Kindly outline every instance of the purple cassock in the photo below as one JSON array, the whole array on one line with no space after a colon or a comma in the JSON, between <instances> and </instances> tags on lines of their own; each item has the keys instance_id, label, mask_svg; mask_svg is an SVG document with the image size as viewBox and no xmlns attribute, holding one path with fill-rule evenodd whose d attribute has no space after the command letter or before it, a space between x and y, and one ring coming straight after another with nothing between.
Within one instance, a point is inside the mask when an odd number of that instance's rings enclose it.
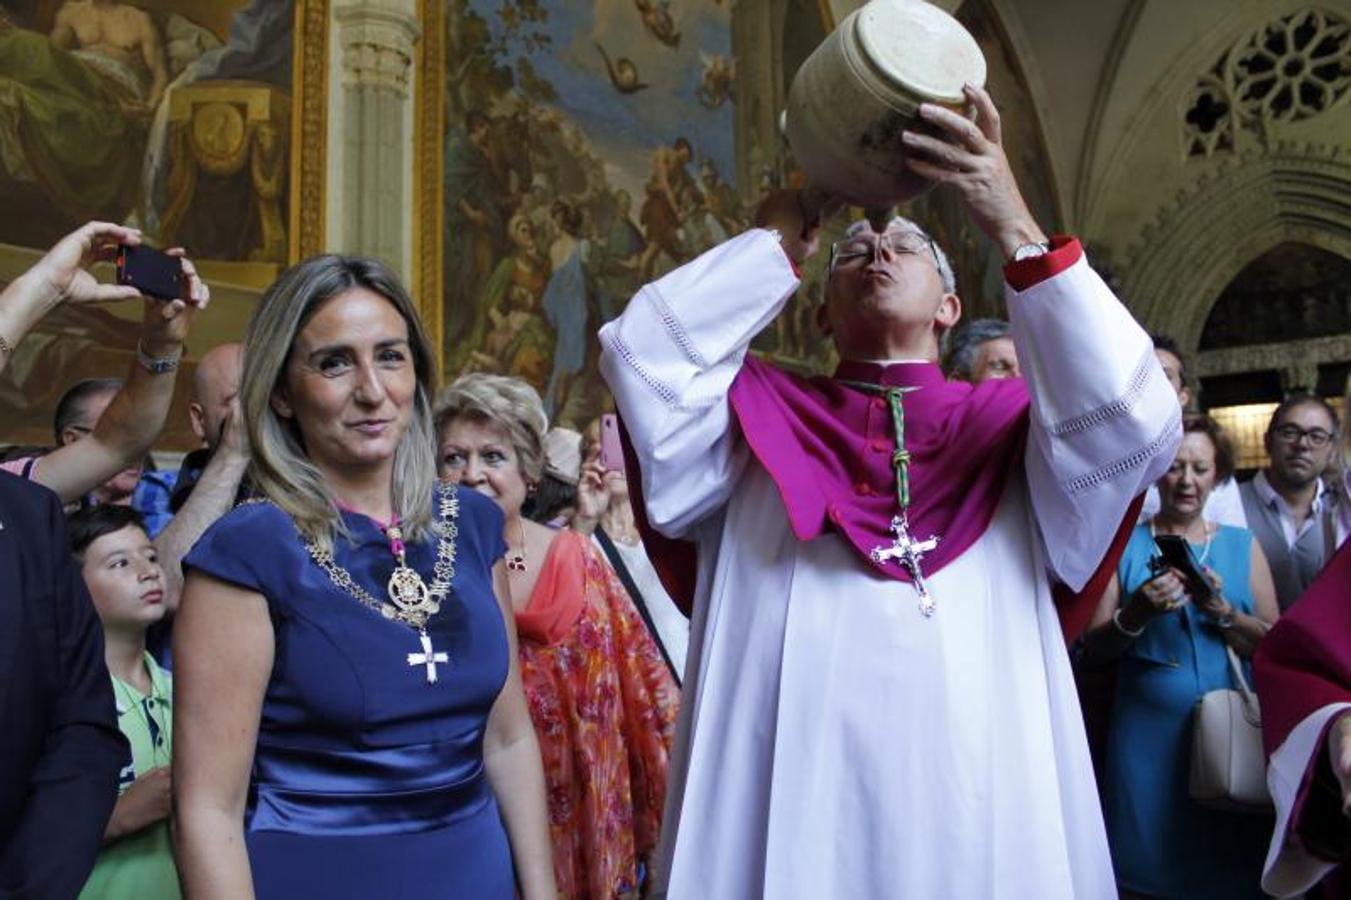
<instances>
[{"instance_id":1,"label":"purple cassock","mask_svg":"<svg viewBox=\"0 0 1351 900\"><path fill-rule=\"evenodd\" d=\"M1302 722L1328 707L1351 703L1351 542L1345 543L1318 578L1263 639L1254 657L1254 676L1261 703L1264 745L1269 758L1278 752ZM1301 853L1330 862L1344 862L1351 853L1351 821L1342 812L1341 790L1332 772L1326 748L1326 735L1338 717L1334 716L1321 728L1287 814L1282 816L1274 840L1278 846L1295 845ZM1324 897L1347 897L1351 887L1344 864L1337 866L1324 884Z\"/></svg>"},{"instance_id":2,"label":"purple cassock","mask_svg":"<svg viewBox=\"0 0 1351 900\"><path fill-rule=\"evenodd\" d=\"M937 545L923 555L922 568L926 578L961 556L984 534L998 506L1010 474L1022 463L1031 402L1023 379L995 379L976 385L946 380L937 364L926 362L882 364L845 361L831 377L803 378L748 355L731 387L729 399L738 424L753 454L775 482L796 538L807 542L834 528L870 567L889 577L909 582L912 574L902 565L874 560L872 549L892 545L891 519L897 514L894 425L887 400L875 392L852 386L848 382L908 389L903 398L911 491L909 533L919 540L939 536ZM688 615L694 593L696 559L693 544L663 537L647 524L639 478L629 478L634 510L652 561L670 595ZM1055 599L1067 639L1076 636L1087 624L1138 517L1141 498L1132 505L1098 571L1079 593L1056 584ZM1083 256L1078 240L1057 236L1052 253L1007 267L1009 281L1021 290L1070 267ZM625 438L628 471L638 472L638 462Z\"/></svg>"}]
</instances>

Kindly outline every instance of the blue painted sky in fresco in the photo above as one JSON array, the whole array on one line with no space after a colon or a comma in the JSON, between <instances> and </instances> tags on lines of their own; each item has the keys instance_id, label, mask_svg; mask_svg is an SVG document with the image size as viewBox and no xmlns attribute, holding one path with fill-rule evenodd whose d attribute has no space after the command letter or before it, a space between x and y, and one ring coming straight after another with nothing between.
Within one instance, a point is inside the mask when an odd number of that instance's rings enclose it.
<instances>
[{"instance_id":1,"label":"blue painted sky in fresco","mask_svg":"<svg viewBox=\"0 0 1351 900\"><path fill-rule=\"evenodd\" d=\"M606 165L612 187L625 187L639 196L650 171L651 149L680 135L690 138L697 160L709 156L728 182L734 177L734 105L729 101L714 111L702 106L695 95L703 67L701 53L731 55L729 0L673 0L671 12L682 38L677 48L666 47L647 31L633 0L544 0L550 16L546 26L554 41L549 51L529 56L538 74L553 85L559 95L555 105L580 125ZM612 58L627 57L635 62L641 80L651 86L634 94L621 94L611 84L596 45L598 41ZM471 6L497 30L497 0L471 0Z\"/></svg>"}]
</instances>

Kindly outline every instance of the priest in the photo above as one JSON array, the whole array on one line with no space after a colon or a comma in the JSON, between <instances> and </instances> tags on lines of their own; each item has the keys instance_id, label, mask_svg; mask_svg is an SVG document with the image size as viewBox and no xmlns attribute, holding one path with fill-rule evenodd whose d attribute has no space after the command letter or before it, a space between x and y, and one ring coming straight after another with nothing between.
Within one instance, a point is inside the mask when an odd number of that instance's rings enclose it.
<instances>
[{"instance_id":1,"label":"priest","mask_svg":"<svg viewBox=\"0 0 1351 900\"><path fill-rule=\"evenodd\" d=\"M1351 545L1349 541L1263 640L1254 659L1254 676L1263 714L1263 736L1269 758L1267 777L1278 817L1264 870L1262 888L1276 897L1299 896L1323 879L1323 897L1348 897L1351 881L1344 863L1351 859L1351 602Z\"/></svg>"},{"instance_id":2,"label":"priest","mask_svg":"<svg viewBox=\"0 0 1351 900\"><path fill-rule=\"evenodd\" d=\"M797 264L817 250L816 210L806 194L780 191L762 205L754 227L641 289L622 315L602 330L602 370L628 429L646 523L666 538L693 543L697 565L686 688L653 895L674 898L1108 898L1117 894L1061 623L1083 623L1096 596L1057 610L1053 581L1080 592L1098 573L1136 498L1170 463L1180 438L1179 407L1146 335L1087 263L1078 240L1046 237L1028 211L1007 164L996 109L985 91L969 89L974 121L938 107L921 107L926 130L904 135L904 165L959 192L973 221L1004 252L1008 314L1026 379L947 383L937 364L940 338L961 316L952 269L942 249L916 225L898 217L880 233L859 222L832 249L820 323L842 359L832 377L800 378L748 355L748 347L798 289Z\"/></svg>"}]
</instances>

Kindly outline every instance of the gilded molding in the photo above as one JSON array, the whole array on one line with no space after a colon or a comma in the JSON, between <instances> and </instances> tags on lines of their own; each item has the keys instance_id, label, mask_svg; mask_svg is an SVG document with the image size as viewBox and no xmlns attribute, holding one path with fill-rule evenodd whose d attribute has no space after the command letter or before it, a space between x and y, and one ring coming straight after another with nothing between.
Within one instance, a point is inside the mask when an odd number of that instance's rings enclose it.
<instances>
[{"instance_id":1,"label":"gilded molding","mask_svg":"<svg viewBox=\"0 0 1351 900\"><path fill-rule=\"evenodd\" d=\"M419 18L422 24L422 38L415 47L414 120L414 140L412 266L413 293L429 336L436 350L439 362L443 367L444 299L443 268L444 187L443 179L445 119L446 5L444 0L418 0Z\"/></svg>"},{"instance_id":2,"label":"gilded molding","mask_svg":"<svg viewBox=\"0 0 1351 900\"><path fill-rule=\"evenodd\" d=\"M293 57L293 81L289 258L292 263L320 253L325 249L325 206L329 31L329 0L297 0L295 7L295 31Z\"/></svg>"}]
</instances>

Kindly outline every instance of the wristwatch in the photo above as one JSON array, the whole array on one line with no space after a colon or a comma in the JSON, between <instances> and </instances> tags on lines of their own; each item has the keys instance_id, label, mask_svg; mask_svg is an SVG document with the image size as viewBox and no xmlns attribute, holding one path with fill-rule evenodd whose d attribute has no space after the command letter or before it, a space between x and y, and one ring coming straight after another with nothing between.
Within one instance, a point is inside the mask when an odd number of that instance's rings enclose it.
<instances>
[{"instance_id":1,"label":"wristwatch","mask_svg":"<svg viewBox=\"0 0 1351 900\"><path fill-rule=\"evenodd\" d=\"M1229 629L1235 624L1236 616L1234 608L1231 606L1224 613L1215 618L1215 622L1216 626L1221 629Z\"/></svg>"},{"instance_id":2,"label":"wristwatch","mask_svg":"<svg viewBox=\"0 0 1351 900\"><path fill-rule=\"evenodd\" d=\"M176 370L180 363L183 352L181 347L176 354L168 357L154 358L147 355L138 340L137 349L137 361L148 372L153 375L167 374Z\"/></svg>"},{"instance_id":3,"label":"wristwatch","mask_svg":"<svg viewBox=\"0 0 1351 900\"><path fill-rule=\"evenodd\" d=\"M1016 262L1045 255L1052 249L1050 243L1036 242L1019 245L1013 252L1012 260Z\"/></svg>"}]
</instances>

